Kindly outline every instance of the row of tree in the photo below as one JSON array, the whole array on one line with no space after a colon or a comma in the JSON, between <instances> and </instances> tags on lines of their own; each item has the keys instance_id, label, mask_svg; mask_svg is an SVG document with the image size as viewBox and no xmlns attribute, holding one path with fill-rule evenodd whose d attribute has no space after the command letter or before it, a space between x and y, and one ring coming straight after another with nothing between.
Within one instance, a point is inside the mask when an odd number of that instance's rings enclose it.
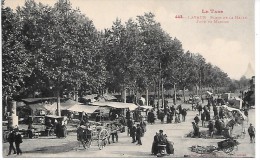
<instances>
[{"instance_id":1,"label":"row of tree","mask_svg":"<svg viewBox=\"0 0 260 160\"><path fill-rule=\"evenodd\" d=\"M189 51L185 52L180 41L176 38L172 38L161 28L160 23L155 21L155 15L151 13L146 13L140 16L137 16L135 20L129 19L124 25L118 18L114 21L112 27L98 32L92 21L83 14L77 9L73 9L68 0L58 0L54 6L50 6L40 3L38 4L32 0L26 0L23 7L17 7L15 12L8 7L4 7L4 1L2 1L2 60L3 66L2 71L3 79L2 83L4 96L18 97L27 97L30 93L41 92L45 96L51 95L54 91L58 96L65 91L76 90L91 90L94 92L101 92L107 89L111 91L124 91L127 89L134 91L134 93L148 90L161 93L163 88L170 89L176 86L179 89L190 88L194 86L205 87L218 87L229 86L232 82L226 73L216 66L206 62L204 58L198 53L194 54Z\"/></svg>"}]
</instances>

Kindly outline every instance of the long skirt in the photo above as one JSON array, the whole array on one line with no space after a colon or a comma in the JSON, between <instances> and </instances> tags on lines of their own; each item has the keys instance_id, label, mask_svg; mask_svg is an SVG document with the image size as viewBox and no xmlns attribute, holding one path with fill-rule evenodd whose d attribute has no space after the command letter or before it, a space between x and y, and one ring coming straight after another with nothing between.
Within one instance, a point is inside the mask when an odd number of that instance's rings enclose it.
<instances>
[{"instance_id":1,"label":"long skirt","mask_svg":"<svg viewBox=\"0 0 260 160\"><path fill-rule=\"evenodd\" d=\"M152 146L151 153L155 155L158 153L158 143L154 142L153 142Z\"/></svg>"}]
</instances>

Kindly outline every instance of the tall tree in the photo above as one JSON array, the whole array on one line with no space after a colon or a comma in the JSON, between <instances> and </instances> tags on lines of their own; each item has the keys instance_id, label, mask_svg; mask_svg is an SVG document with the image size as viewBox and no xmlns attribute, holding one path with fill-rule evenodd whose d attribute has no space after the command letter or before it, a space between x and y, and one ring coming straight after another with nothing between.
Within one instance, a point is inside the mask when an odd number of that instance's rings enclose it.
<instances>
[{"instance_id":1,"label":"tall tree","mask_svg":"<svg viewBox=\"0 0 260 160\"><path fill-rule=\"evenodd\" d=\"M8 7L4 7L4 2L3 0L1 5L2 13L2 68L2 90L4 102L2 114L6 111L8 103L8 98L12 98L22 92L24 87L25 87L25 83L23 78L30 76L32 69L27 65L29 64L30 54L27 54L25 49L21 41L21 33L19 32L22 26L21 27L20 21L16 14Z\"/></svg>"}]
</instances>

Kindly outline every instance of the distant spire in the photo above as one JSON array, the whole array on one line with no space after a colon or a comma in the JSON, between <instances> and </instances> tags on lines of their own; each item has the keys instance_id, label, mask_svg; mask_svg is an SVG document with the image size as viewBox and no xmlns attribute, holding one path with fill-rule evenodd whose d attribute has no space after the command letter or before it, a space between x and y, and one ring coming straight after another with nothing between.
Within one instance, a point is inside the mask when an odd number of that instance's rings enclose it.
<instances>
[{"instance_id":1,"label":"distant spire","mask_svg":"<svg viewBox=\"0 0 260 160\"><path fill-rule=\"evenodd\" d=\"M244 75L246 78L253 78L251 77L255 75L254 71L250 62L249 61L247 69Z\"/></svg>"}]
</instances>

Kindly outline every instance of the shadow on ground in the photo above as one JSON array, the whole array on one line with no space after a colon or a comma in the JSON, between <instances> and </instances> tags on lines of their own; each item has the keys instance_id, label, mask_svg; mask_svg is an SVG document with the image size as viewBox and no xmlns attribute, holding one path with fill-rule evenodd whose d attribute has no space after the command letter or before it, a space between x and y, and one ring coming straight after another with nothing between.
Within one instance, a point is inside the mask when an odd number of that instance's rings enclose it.
<instances>
[{"instance_id":1,"label":"shadow on ground","mask_svg":"<svg viewBox=\"0 0 260 160\"><path fill-rule=\"evenodd\" d=\"M28 151L24 151L24 153L57 153L66 152L74 150L77 145L78 147L78 143L76 142L69 142L71 143L67 143L62 145L56 146L40 147L33 149L35 150Z\"/></svg>"}]
</instances>

